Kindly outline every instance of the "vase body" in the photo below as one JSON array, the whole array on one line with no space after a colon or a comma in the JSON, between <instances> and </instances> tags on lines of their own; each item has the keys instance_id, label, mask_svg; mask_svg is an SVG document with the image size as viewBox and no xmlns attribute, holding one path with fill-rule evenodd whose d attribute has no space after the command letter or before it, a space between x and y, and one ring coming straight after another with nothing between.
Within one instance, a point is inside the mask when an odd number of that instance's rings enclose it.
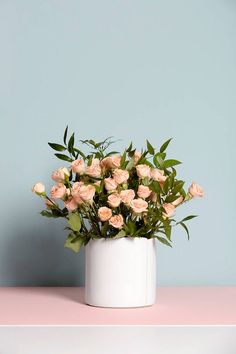
<instances>
[{"instance_id":1,"label":"vase body","mask_svg":"<svg viewBox=\"0 0 236 354\"><path fill-rule=\"evenodd\" d=\"M137 238L124 237L117 239L98 239L90 240L86 247L86 265L85 288L85 299L86 303L93 306L106 307L121 307L119 308L149 306L155 303L156 293L156 248L155 239Z\"/></svg>"}]
</instances>

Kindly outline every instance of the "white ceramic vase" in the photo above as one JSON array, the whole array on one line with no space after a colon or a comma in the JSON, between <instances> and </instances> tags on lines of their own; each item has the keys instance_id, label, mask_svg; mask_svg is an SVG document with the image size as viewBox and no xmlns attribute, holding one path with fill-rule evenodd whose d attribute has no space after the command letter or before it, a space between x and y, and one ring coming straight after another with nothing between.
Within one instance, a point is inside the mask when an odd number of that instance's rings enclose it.
<instances>
[{"instance_id":1,"label":"white ceramic vase","mask_svg":"<svg viewBox=\"0 0 236 354\"><path fill-rule=\"evenodd\" d=\"M123 237L118 239L98 239L90 240L86 247L86 268L85 291L85 299L86 303L93 306L104 307L122 308L129 307L138 307L149 306L155 303L156 293L156 244L155 239Z\"/></svg>"}]
</instances>

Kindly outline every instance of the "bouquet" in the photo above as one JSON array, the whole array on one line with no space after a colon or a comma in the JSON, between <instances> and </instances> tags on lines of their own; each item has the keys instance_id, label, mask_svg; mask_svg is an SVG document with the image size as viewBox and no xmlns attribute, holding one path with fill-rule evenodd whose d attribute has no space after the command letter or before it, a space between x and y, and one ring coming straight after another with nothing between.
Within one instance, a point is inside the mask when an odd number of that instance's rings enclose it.
<instances>
[{"instance_id":1,"label":"bouquet","mask_svg":"<svg viewBox=\"0 0 236 354\"><path fill-rule=\"evenodd\" d=\"M184 186L185 182L177 177L176 166L182 162L174 159L166 159L166 150L171 140L167 140L157 151L147 139L146 146L142 151L138 151L134 148L132 143L121 153L109 150L114 141L108 138L101 142L96 142L92 140L80 140L81 145L88 148L87 154L76 146L74 132L68 140L68 127L66 127L63 139L63 145L55 143L48 143L51 148L56 151L55 156L59 159L67 162L69 166L61 167L51 174L52 180L57 183L51 188L50 194L46 193L44 184L40 182L35 184L32 189L34 193L44 199L46 209L41 212L44 217L55 218L65 218L68 223L66 229L70 231L64 246L77 252L92 239L130 237L136 237L155 238L162 243L168 246L172 246L172 227L179 225L185 230L189 240L189 231L185 223L197 215L190 215L179 221L175 219L176 209L195 197L202 197L204 193L203 189L197 184L193 182L186 192Z\"/></svg>"}]
</instances>

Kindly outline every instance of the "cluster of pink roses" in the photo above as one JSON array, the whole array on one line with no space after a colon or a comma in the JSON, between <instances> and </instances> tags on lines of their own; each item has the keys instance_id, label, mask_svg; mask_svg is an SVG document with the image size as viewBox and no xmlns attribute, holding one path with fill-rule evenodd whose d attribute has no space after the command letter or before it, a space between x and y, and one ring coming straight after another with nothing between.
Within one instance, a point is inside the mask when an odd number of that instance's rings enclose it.
<instances>
[{"instance_id":1,"label":"cluster of pink roses","mask_svg":"<svg viewBox=\"0 0 236 354\"><path fill-rule=\"evenodd\" d=\"M52 187L50 195L51 199L45 195L45 186L41 183L37 183L32 190L39 195L46 197L46 205L49 209L55 205L55 199L61 199L69 212L73 212L85 204L92 206L94 201L94 197L96 193L96 187L100 187L102 180L106 191L107 199L105 205L100 206L98 202L97 211L97 215L100 221L107 222L113 227L117 229L122 229L124 222L124 218L120 212L117 213L117 209L122 203L131 210L132 215L141 216L148 211L149 203L157 203L157 194L150 189L148 184L154 181L158 182L162 187L167 178L164 174L164 171L157 168L153 168L146 164L137 164L142 154L136 151L134 155L134 163L139 183L137 190L130 189L128 181L130 177L129 171L121 168L121 156L117 155L106 157L100 161L98 158L93 158L90 164L86 165L85 161L81 159L74 160L71 164L70 171L65 167L60 168L52 173L52 178L57 184ZM165 203L161 206L164 209L163 216L168 219L174 215L176 207L184 201L184 197L180 195L176 200L171 203ZM202 197L204 193L202 188L193 182L188 191L191 198L197 196ZM72 183L69 180L71 173L77 174L79 181ZM149 183L142 184L143 179Z\"/></svg>"}]
</instances>

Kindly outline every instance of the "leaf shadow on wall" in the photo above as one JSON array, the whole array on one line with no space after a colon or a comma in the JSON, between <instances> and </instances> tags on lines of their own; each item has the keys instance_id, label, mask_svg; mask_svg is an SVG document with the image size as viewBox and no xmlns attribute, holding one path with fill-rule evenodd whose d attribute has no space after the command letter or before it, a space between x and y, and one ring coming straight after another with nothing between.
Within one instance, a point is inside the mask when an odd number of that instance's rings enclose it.
<instances>
[{"instance_id":1,"label":"leaf shadow on wall","mask_svg":"<svg viewBox=\"0 0 236 354\"><path fill-rule=\"evenodd\" d=\"M83 286L84 282L84 249L81 250L79 254L75 254L70 250L63 247L66 236L66 234L61 225L41 221L40 225L33 228L31 223L30 228L22 224L16 228L16 226L12 226L11 234L5 243L4 248L3 262L5 275L1 285L4 286L45 286L49 287L62 286Z\"/></svg>"}]
</instances>

